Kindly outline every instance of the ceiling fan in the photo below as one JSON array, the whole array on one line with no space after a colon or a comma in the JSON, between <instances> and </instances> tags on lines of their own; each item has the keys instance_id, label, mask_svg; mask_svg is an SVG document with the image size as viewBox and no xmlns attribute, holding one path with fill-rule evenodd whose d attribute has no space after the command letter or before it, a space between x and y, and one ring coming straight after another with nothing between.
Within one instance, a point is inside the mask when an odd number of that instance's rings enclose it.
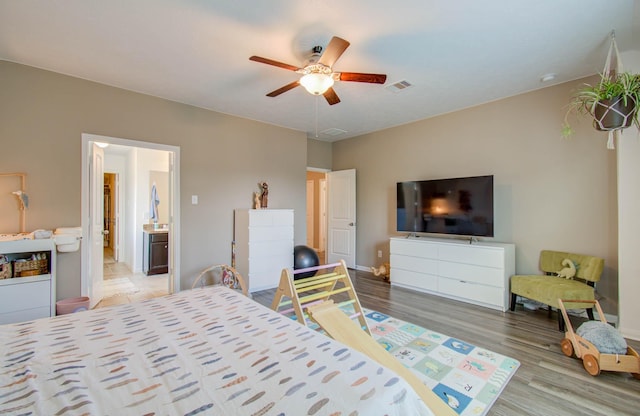
<instances>
[{"instance_id":1,"label":"ceiling fan","mask_svg":"<svg viewBox=\"0 0 640 416\"><path fill-rule=\"evenodd\" d=\"M346 72L336 72L331 68L351 43L343 39L334 36L330 41L325 50L320 46L313 47L311 55L304 67L299 68L288 64L257 56L250 56L250 60L274 66L293 71L302 75L300 79L290 83L267 94L268 97L275 97L296 87L301 85L310 93L314 95L323 95L330 105L338 104L340 100L333 88L334 81L345 81L384 84L386 80L386 74L377 74Z\"/></svg>"}]
</instances>

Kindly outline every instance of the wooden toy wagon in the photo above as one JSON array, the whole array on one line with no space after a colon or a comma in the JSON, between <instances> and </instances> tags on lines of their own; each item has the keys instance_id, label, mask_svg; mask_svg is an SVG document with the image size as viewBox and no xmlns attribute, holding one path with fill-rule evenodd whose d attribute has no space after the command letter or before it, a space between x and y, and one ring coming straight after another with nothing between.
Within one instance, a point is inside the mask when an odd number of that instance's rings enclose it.
<instances>
[{"instance_id":1,"label":"wooden toy wagon","mask_svg":"<svg viewBox=\"0 0 640 416\"><path fill-rule=\"evenodd\" d=\"M630 372L636 379L640 379L640 358L637 352L631 347L627 345L624 339L613 326L609 325L597 300L559 300L559 304L567 329L565 337L561 342L562 353L570 357L575 356L582 359L584 368L590 375L595 376L599 375L601 370L609 371ZM590 328L585 332L579 327L577 332L574 331L565 308L564 303L591 303L595 306L601 321L587 321L583 325L587 324ZM609 353L614 349L618 349L617 353Z\"/></svg>"}]
</instances>

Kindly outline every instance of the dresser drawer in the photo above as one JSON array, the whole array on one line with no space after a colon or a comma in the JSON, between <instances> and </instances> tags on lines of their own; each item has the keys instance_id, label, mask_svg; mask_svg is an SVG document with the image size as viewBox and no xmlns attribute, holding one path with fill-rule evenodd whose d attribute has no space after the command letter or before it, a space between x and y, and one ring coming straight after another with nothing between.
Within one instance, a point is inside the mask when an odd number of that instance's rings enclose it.
<instances>
[{"instance_id":1,"label":"dresser drawer","mask_svg":"<svg viewBox=\"0 0 640 416\"><path fill-rule=\"evenodd\" d=\"M440 293L447 295L472 301L474 303L478 303L492 306L503 311L507 308L504 302L505 297L503 288L487 286L471 282L457 280L444 278L440 278L438 282L438 288Z\"/></svg>"},{"instance_id":2,"label":"dresser drawer","mask_svg":"<svg viewBox=\"0 0 640 416\"><path fill-rule=\"evenodd\" d=\"M423 290L438 292L438 277L434 275L430 274L421 273L409 270L397 269L393 266L391 268L390 280L392 284L396 284L409 286Z\"/></svg>"},{"instance_id":3,"label":"dresser drawer","mask_svg":"<svg viewBox=\"0 0 640 416\"><path fill-rule=\"evenodd\" d=\"M404 255L391 254L390 261L393 269L413 270L422 273L427 273L437 275L438 273L438 262L437 260L425 258L408 256Z\"/></svg>"},{"instance_id":4,"label":"dresser drawer","mask_svg":"<svg viewBox=\"0 0 640 416\"><path fill-rule=\"evenodd\" d=\"M51 303L51 287L50 280L46 280L30 282L20 281L27 278L15 278L16 284L8 284L1 287L0 294L0 314L4 314L13 311L20 311L45 307L47 311L45 316L49 316Z\"/></svg>"},{"instance_id":5,"label":"dresser drawer","mask_svg":"<svg viewBox=\"0 0 640 416\"><path fill-rule=\"evenodd\" d=\"M0 325L19 322L23 322L43 318L50 317L51 310L49 306L44 306L35 308L25 309L8 313L0 313Z\"/></svg>"},{"instance_id":6,"label":"dresser drawer","mask_svg":"<svg viewBox=\"0 0 640 416\"><path fill-rule=\"evenodd\" d=\"M455 263L443 261L438 263L438 269L439 275L443 277L474 282L490 286L499 287L505 287L505 276L504 271L505 270L481 266L472 265L461 263Z\"/></svg>"},{"instance_id":7,"label":"dresser drawer","mask_svg":"<svg viewBox=\"0 0 640 416\"><path fill-rule=\"evenodd\" d=\"M251 242L260 241L271 241L292 240L292 236L294 232L293 227L286 226L274 227L253 227L253 226L249 228L249 239Z\"/></svg>"},{"instance_id":8,"label":"dresser drawer","mask_svg":"<svg viewBox=\"0 0 640 416\"><path fill-rule=\"evenodd\" d=\"M294 250L293 240L287 240L283 241L253 241L248 244L248 255L250 259L267 258L271 258L275 256L288 256L293 260Z\"/></svg>"},{"instance_id":9,"label":"dresser drawer","mask_svg":"<svg viewBox=\"0 0 640 416\"><path fill-rule=\"evenodd\" d=\"M294 220L293 210L268 210L265 209L261 210L253 210L249 211L250 221L250 226L264 227L293 226Z\"/></svg>"},{"instance_id":10,"label":"dresser drawer","mask_svg":"<svg viewBox=\"0 0 640 416\"><path fill-rule=\"evenodd\" d=\"M395 254L401 253L402 255L426 258L437 259L438 257L438 245L425 241L392 239L390 242L390 253Z\"/></svg>"},{"instance_id":11,"label":"dresser drawer","mask_svg":"<svg viewBox=\"0 0 640 416\"><path fill-rule=\"evenodd\" d=\"M488 248L481 247L477 245L449 244L444 244L439 247L439 252L438 259L445 261L456 262L474 265L504 269L504 250L500 249Z\"/></svg>"}]
</instances>

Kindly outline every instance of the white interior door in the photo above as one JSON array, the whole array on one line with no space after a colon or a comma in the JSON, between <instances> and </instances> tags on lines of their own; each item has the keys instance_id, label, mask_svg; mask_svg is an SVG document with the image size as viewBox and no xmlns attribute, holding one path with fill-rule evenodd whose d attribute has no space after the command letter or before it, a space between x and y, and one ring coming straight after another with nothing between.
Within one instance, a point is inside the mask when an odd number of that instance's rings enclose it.
<instances>
[{"instance_id":1,"label":"white interior door","mask_svg":"<svg viewBox=\"0 0 640 416\"><path fill-rule=\"evenodd\" d=\"M87 282L88 286L88 292L90 299L90 306L93 307L102 300L103 294L103 255L104 217L104 150L94 143L91 143L91 150L89 170L89 209L90 213L89 232L90 239L89 243L91 248L89 269L90 273L90 277Z\"/></svg>"},{"instance_id":2,"label":"white interior door","mask_svg":"<svg viewBox=\"0 0 640 416\"><path fill-rule=\"evenodd\" d=\"M328 201L328 234L327 263L333 263L343 259L349 268L355 268L356 264L356 173L355 169L330 172L327 175Z\"/></svg>"}]
</instances>

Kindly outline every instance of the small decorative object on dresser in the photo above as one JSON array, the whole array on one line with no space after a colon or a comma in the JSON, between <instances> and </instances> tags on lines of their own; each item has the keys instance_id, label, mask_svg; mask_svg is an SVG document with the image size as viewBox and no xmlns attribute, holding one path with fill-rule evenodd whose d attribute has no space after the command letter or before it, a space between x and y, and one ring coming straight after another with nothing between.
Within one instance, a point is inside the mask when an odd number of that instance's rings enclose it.
<instances>
[{"instance_id":1,"label":"small decorative object on dresser","mask_svg":"<svg viewBox=\"0 0 640 416\"><path fill-rule=\"evenodd\" d=\"M268 204L268 186L267 182L259 182L258 184L261 190L260 199L260 207L266 209Z\"/></svg>"}]
</instances>

